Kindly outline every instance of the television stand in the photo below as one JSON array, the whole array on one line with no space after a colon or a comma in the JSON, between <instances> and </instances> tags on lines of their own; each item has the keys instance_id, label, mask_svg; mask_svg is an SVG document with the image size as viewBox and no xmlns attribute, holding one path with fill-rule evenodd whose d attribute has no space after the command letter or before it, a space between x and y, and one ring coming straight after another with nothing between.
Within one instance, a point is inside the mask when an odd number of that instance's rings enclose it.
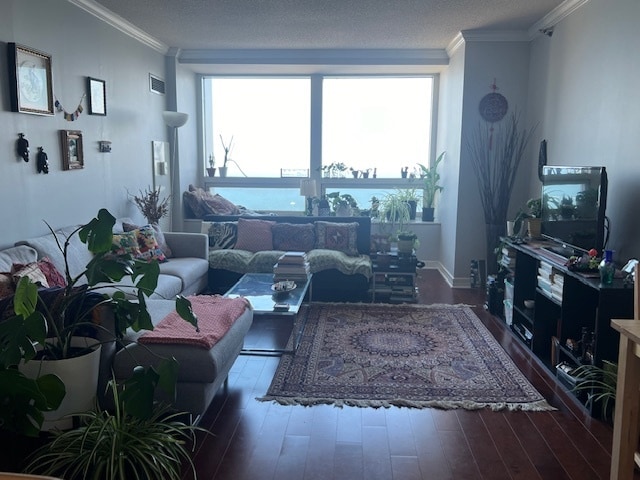
<instances>
[{"instance_id":1,"label":"television stand","mask_svg":"<svg viewBox=\"0 0 640 480\"><path fill-rule=\"evenodd\" d=\"M573 248L558 244L552 245L546 245L541 248L550 252L563 257L567 259L573 256L578 254Z\"/></svg>"}]
</instances>

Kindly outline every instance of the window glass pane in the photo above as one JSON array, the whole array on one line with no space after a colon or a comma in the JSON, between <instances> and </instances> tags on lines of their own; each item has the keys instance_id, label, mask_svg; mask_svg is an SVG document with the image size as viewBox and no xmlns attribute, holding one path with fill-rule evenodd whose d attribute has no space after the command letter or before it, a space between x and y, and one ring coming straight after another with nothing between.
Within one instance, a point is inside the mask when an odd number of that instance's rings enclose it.
<instances>
[{"instance_id":1,"label":"window glass pane","mask_svg":"<svg viewBox=\"0 0 640 480\"><path fill-rule=\"evenodd\" d=\"M433 78L429 77L419 78L401 78L372 77L368 78L324 78L323 84L322 161L323 167L340 162L356 170L376 169L377 178L401 178L401 168L408 167L409 174L414 171L416 163L429 164ZM345 176L351 172L346 171Z\"/></svg>"},{"instance_id":2,"label":"window glass pane","mask_svg":"<svg viewBox=\"0 0 640 480\"><path fill-rule=\"evenodd\" d=\"M303 212L305 208L305 198L300 195L299 188L262 188L216 187L210 189L211 193L215 193L219 194L235 204L246 208L250 210Z\"/></svg>"},{"instance_id":3,"label":"window glass pane","mask_svg":"<svg viewBox=\"0 0 640 480\"><path fill-rule=\"evenodd\" d=\"M306 78L212 78L211 82L212 124L206 128L212 128L213 151L217 167L223 166L225 154L221 137L228 148L233 138L228 157L232 162L227 164L229 176L268 177L280 177L282 169L309 169L310 159L310 80ZM206 152L207 159L211 152Z\"/></svg>"}]
</instances>

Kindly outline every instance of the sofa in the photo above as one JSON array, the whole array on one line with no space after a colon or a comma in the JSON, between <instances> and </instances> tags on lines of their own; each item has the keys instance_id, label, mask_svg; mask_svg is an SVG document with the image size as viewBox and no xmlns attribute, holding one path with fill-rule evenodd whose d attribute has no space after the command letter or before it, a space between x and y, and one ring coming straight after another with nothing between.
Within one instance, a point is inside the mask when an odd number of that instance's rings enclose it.
<instances>
[{"instance_id":1,"label":"sofa","mask_svg":"<svg viewBox=\"0 0 640 480\"><path fill-rule=\"evenodd\" d=\"M204 215L202 222L202 232L209 236L209 290L214 293L224 293L246 273L271 273L279 258L287 251L306 251L310 270L313 275L311 288L313 301L329 301L360 302L368 300L369 281L372 273L370 253L371 217L333 217L254 215Z\"/></svg>"},{"instance_id":2,"label":"sofa","mask_svg":"<svg viewBox=\"0 0 640 480\"><path fill-rule=\"evenodd\" d=\"M124 348L117 347L110 337L103 332L97 336L104 341L101 354L99 394L113 372L119 381L128 378L136 365L155 365L159 359L158 355L175 357L179 363L177 394L174 405L177 410L189 412L196 417L204 413L222 383L226 381L229 372L243 346L244 337L252 324L253 312L248 307L220 340L210 349L188 345L169 344L140 346L135 342L144 332L128 331L124 339ZM207 237L203 234L164 232L166 247L173 253L167 262L160 263L160 276L157 290L148 298L147 305L153 324L157 325L175 306L174 297L179 294L187 296L203 292L207 287L208 253ZM52 233L17 242L15 246L0 251L0 272L10 272L15 264L36 265L49 275L51 271L64 272L64 260ZM77 275L91 258L91 254L75 234L69 246L71 275ZM114 322L113 313L109 308L101 311L101 324L108 328ZM56 234L62 240L76 229L75 225L57 230ZM130 219L120 219L116 225L130 224ZM136 293L132 284L128 290L129 296ZM101 290L108 293L114 287L107 287ZM117 228L115 232L118 236L122 229Z\"/></svg>"}]
</instances>

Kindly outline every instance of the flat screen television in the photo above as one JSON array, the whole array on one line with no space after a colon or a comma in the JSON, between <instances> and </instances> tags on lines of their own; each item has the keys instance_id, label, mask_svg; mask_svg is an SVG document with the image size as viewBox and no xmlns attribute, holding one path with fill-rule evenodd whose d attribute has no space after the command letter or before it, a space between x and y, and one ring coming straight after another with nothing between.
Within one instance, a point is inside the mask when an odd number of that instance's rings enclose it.
<instances>
[{"instance_id":1,"label":"flat screen television","mask_svg":"<svg viewBox=\"0 0 640 480\"><path fill-rule=\"evenodd\" d=\"M566 257L586 252L594 247L601 255L605 242L605 215L607 191L607 176L605 167L544 166L542 174L542 214L541 232L543 237L553 241L553 245L550 249Z\"/></svg>"}]
</instances>

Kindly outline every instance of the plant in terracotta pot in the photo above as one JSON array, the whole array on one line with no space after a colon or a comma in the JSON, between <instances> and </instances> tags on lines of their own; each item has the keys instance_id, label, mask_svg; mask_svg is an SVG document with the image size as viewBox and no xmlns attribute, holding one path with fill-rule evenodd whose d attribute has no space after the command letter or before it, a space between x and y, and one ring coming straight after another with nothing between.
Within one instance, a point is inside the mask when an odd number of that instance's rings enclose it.
<instances>
[{"instance_id":1,"label":"plant in terracotta pot","mask_svg":"<svg viewBox=\"0 0 640 480\"><path fill-rule=\"evenodd\" d=\"M423 210L422 221L433 221L436 198L438 193L443 191L443 187L439 185L440 179L440 175L437 171L438 167L443 160L446 152L442 152L429 167L419 163L420 171L419 175L423 181Z\"/></svg>"},{"instance_id":2,"label":"plant in terracotta pot","mask_svg":"<svg viewBox=\"0 0 640 480\"><path fill-rule=\"evenodd\" d=\"M525 220L527 221L529 236L532 238L539 238L541 235L542 198L531 198L526 203L525 208L521 208L517 213L514 224L514 232L521 232L522 224Z\"/></svg>"},{"instance_id":3,"label":"plant in terracotta pot","mask_svg":"<svg viewBox=\"0 0 640 480\"><path fill-rule=\"evenodd\" d=\"M115 218L105 209L101 209L96 217L86 224L80 226L62 241L49 226L64 257L66 285L60 288L42 290L27 277L23 277L18 284L12 301L13 313L0 323L0 402L4 409L20 399L11 393L15 386L7 383L12 375L25 389L33 385L28 373L18 367L24 363L25 369L34 364L36 372L51 362L64 362L94 354L100 343L92 337L102 337L105 342L120 341L128 328L153 330L153 326L146 302L157 286L159 271L158 260L147 261L134 258L129 254L114 254L113 233ZM76 234L94 256L80 274L75 276L70 275L71 239ZM18 433L33 434L35 427L41 427L43 418L36 412L19 409L23 417L12 425ZM52 401L60 392L53 377L46 377L46 382L37 372L34 378L39 387L49 387L42 411L51 411ZM176 309L180 316L197 327L197 321L186 298L179 296L176 300ZM176 385L175 359L167 359L161 370L164 383ZM88 392L90 401L95 396L97 376L90 387L87 379L79 378L71 370L71 381L80 383L80 392ZM130 299L119 288L124 278L130 278L137 290L136 299ZM113 331L98 323L107 308L115 314ZM153 391L149 395L143 394L140 399L152 405ZM105 286L112 287L113 294L102 293ZM65 401L75 401L75 395L67 395ZM66 381L64 387L68 392L71 386ZM0 428L7 426L0 422Z\"/></svg>"}]
</instances>

